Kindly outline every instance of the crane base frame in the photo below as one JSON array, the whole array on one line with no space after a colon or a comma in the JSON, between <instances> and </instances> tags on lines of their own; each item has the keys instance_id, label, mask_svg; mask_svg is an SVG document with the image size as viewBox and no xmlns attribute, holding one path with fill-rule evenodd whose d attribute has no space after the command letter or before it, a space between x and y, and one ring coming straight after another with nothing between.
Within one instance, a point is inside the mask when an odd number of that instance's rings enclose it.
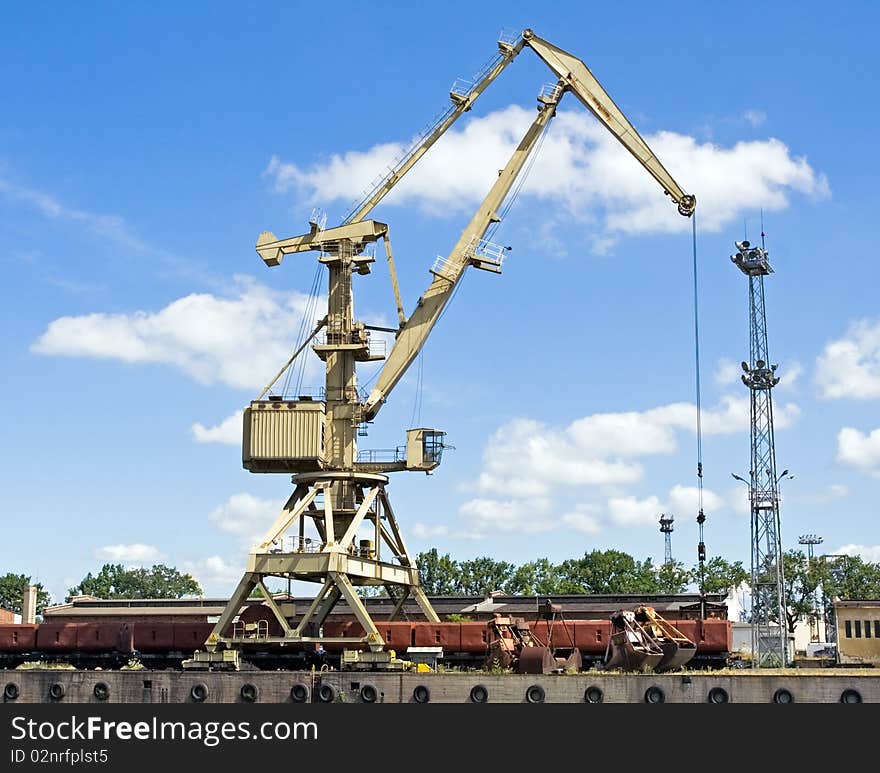
<instances>
[{"instance_id":1,"label":"crane base frame","mask_svg":"<svg viewBox=\"0 0 880 773\"><path fill-rule=\"evenodd\" d=\"M380 652L386 645L356 590L358 586L383 587L396 604L388 620L394 620L401 614L405 602L412 597L429 622L440 621L420 585L418 568L407 550L385 489L388 479L386 475L349 471L296 474L292 479L295 489L261 543L249 553L246 570L205 644L209 661L220 650L330 642L353 646L366 644L370 651ZM321 584L321 588L306 611L295 625L288 621L264 583L266 576ZM320 635L323 624L337 603L343 599L347 602L364 632L360 637L324 637ZM269 636L266 627L233 622L254 590L259 589L265 604L281 627L282 636ZM354 545L359 529L366 523L372 524L376 540ZM286 551L272 546L284 544L285 534L296 526L299 534L293 537L294 550ZM305 519L311 519L320 537L320 542L314 543L304 535ZM390 561L382 558L382 546L391 551ZM333 501L343 506L334 509Z\"/></svg>"}]
</instances>

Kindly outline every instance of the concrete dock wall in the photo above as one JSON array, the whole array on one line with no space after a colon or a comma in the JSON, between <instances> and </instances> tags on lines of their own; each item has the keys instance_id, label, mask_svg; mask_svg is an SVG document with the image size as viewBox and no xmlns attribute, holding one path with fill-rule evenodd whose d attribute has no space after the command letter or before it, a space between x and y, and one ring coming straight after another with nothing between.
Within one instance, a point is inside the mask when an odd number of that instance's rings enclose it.
<instances>
[{"instance_id":1,"label":"concrete dock wall","mask_svg":"<svg viewBox=\"0 0 880 773\"><path fill-rule=\"evenodd\" d=\"M633 703L656 702L679 703L729 702L734 703L768 703L777 702L822 703L855 702L880 703L880 673L858 670L803 674L767 671L735 673L643 674L610 674L587 672L571 675L526 675L473 673L273 672L74 671L48 670L0 671L0 687L4 703L183 703L194 702L223 703L359 702L364 703L469 703L484 697L487 703L545 702L550 703Z\"/></svg>"}]
</instances>

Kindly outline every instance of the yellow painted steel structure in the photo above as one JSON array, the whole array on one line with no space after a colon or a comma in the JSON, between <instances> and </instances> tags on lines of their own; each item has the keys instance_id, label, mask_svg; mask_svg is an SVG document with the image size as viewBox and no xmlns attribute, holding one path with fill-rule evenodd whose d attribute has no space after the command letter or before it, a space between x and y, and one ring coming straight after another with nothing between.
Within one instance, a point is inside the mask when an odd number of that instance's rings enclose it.
<instances>
[{"instance_id":1,"label":"yellow painted steel structure","mask_svg":"<svg viewBox=\"0 0 880 773\"><path fill-rule=\"evenodd\" d=\"M597 117L657 181L685 217L693 214L697 200L683 191L581 60L526 30L515 40L500 40L498 56L474 82L450 91L451 107L338 226L328 228L315 216L307 233L284 240L264 231L257 240L256 250L267 266L278 266L289 253L318 252L318 261L328 269L328 310L308 339L323 331L311 348L325 364L325 384L320 401L270 394L272 386L309 342L303 344L244 413L243 465L252 472L293 473L294 490L272 527L249 555L245 573L201 652L189 664L194 667L226 666L235 661L227 652L245 647L326 641L321 626L337 601L344 597L364 630L363 637L343 640L367 644L375 652L385 644L359 597L357 587L381 586L397 603L390 619L396 618L407 598L413 597L428 620L439 620L419 585L418 569L406 546L385 489L390 472L409 470L431 472L441 462L444 432L425 427L408 430L405 451L387 459L358 459L357 430L374 419L422 348L469 266L500 274L504 251L484 240L489 229L500 220L500 211L565 93L571 92ZM559 79L539 96L537 115L448 256L431 268L432 280L408 317L404 314L387 226L366 216L525 47L531 48ZM384 244L400 323L388 358L374 346L369 327L354 318L352 277L369 274L375 257L365 249L381 240ZM284 617L265 587L266 576L313 582L322 586L309 608L296 624ZM253 589L259 589L282 631L280 636L261 636L258 642L229 632L232 624ZM386 359L373 388L364 400L357 387L356 362ZM367 531L371 539L359 539Z\"/></svg>"}]
</instances>

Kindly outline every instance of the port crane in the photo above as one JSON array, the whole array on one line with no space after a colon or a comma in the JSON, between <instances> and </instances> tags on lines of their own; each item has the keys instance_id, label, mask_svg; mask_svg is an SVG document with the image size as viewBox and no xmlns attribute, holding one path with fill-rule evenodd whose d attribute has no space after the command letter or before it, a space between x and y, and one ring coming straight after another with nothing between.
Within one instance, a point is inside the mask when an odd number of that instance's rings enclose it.
<instances>
[{"instance_id":1,"label":"port crane","mask_svg":"<svg viewBox=\"0 0 880 773\"><path fill-rule=\"evenodd\" d=\"M565 93L572 93L633 155L687 218L695 212L696 197L683 191L583 62L527 29L521 35L501 37L496 57L471 81L456 81L450 92L451 105L363 197L341 224L327 229L319 216L312 216L308 233L281 240L268 231L260 234L255 248L267 266L279 266L286 255L315 251L330 275L327 312L287 363L244 412L242 466L254 473L291 473L294 490L265 536L250 552L245 572L207 641L205 651L196 653L189 667L238 667L240 650L254 647L329 643L321 634L322 624L341 598L350 606L362 631L331 640L337 645L366 645L365 657L379 665L386 656L383 639L359 597L357 586L382 587L396 604L389 620L398 616L410 597L429 621L439 620L419 584L418 568L408 550L385 488L389 473L404 470L430 472L441 463L445 432L425 427L408 429L405 447L386 460L357 454L357 431L375 418L422 348L469 266L500 274L505 250L485 239L488 229L500 221L502 206ZM366 216L524 49L531 48L558 79L539 93L537 115L447 257L438 259L431 268L432 280L408 317L404 313L387 225ZM352 276L369 274L375 257L371 250L381 239L388 263L399 323L388 357L371 339L373 328L354 318ZM318 397L272 394L272 386L312 340L312 349L326 365L325 386ZM313 600L293 624L290 611L281 609L265 586L267 576L311 582L321 585ZM242 605L257 588L277 624L272 635L266 626L238 622ZM357 387L356 363L386 360L369 395Z\"/></svg>"}]
</instances>

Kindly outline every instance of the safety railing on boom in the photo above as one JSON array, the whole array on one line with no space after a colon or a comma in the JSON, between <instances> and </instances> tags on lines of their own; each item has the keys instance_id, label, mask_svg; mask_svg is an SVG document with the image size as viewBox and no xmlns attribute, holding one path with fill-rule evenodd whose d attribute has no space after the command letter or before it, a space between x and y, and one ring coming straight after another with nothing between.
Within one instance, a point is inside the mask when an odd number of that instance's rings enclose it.
<instances>
[{"instance_id":1,"label":"safety railing on boom","mask_svg":"<svg viewBox=\"0 0 880 773\"><path fill-rule=\"evenodd\" d=\"M475 239L468 245L467 252L474 260L481 262L487 262L497 267L501 266L508 248L504 246L485 239Z\"/></svg>"},{"instance_id":2,"label":"safety railing on boom","mask_svg":"<svg viewBox=\"0 0 880 773\"><path fill-rule=\"evenodd\" d=\"M560 99L563 88L559 83L546 83L541 88L538 96L539 100L556 104Z\"/></svg>"},{"instance_id":3,"label":"safety railing on boom","mask_svg":"<svg viewBox=\"0 0 880 773\"><path fill-rule=\"evenodd\" d=\"M376 195L404 170L416 154L423 150L426 142L436 131L456 113L461 111L461 107L475 90L488 78L493 77L493 73L508 57L504 50L510 51L520 40L521 34L503 30L498 40L501 51L495 55L470 79L457 78L450 90L451 105L434 117L416 136L406 149L398 156L362 192L362 196L347 214L342 224L352 223Z\"/></svg>"}]
</instances>

